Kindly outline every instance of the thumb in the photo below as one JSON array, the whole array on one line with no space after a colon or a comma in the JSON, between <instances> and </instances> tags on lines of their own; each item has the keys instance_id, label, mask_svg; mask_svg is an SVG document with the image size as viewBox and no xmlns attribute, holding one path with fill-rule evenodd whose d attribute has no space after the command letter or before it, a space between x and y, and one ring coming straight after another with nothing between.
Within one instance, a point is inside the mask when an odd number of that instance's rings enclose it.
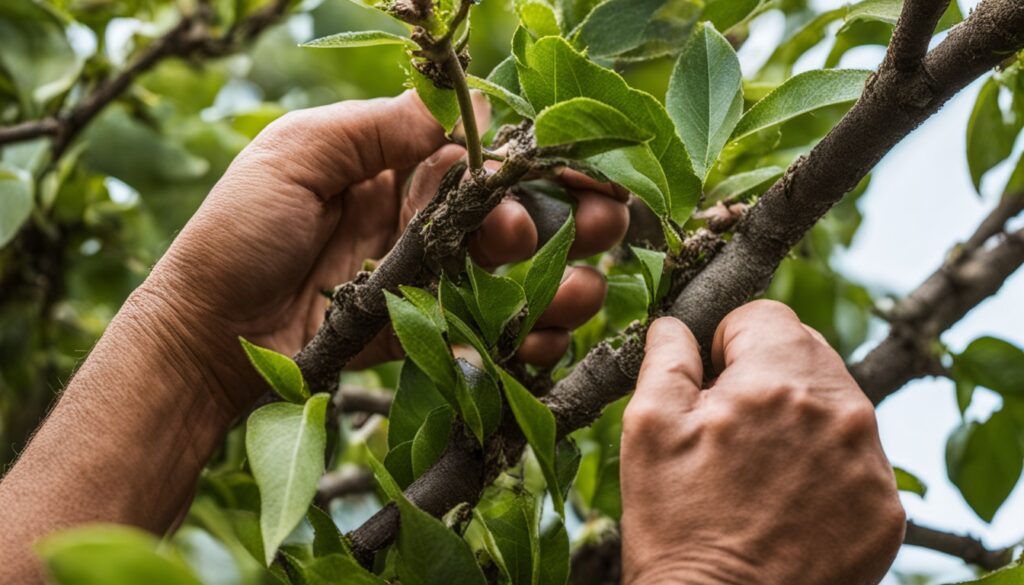
<instances>
[{"instance_id":1,"label":"thumb","mask_svg":"<svg viewBox=\"0 0 1024 585\"><path fill-rule=\"evenodd\" d=\"M407 91L397 97L349 101L291 112L269 125L246 150L246 159L264 168L275 168L285 180L309 189L325 201L342 192L352 184L374 177L386 169L410 169L446 143L443 128L435 120L415 92Z\"/></svg>"},{"instance_id":2,"label":"thumb","mask_svg":"<svg viewBox=\"0 0 1024 585\"><path fill-rule=\"evenodd\" d=\"M672 317L662 317L652 323L647 334L646 355L640 370L636 390L629 406L643 410L652 409L677 412L680 407L685 411L692 410L698 401L703 377L703 364L696 338L685 324Z\"/></svg>"}]
</instances>

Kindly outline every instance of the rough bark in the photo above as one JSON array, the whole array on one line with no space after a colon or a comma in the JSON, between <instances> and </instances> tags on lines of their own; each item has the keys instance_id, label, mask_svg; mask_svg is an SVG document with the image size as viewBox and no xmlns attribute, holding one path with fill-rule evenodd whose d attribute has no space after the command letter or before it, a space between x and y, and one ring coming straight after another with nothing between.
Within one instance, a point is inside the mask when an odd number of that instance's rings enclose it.
<instances>
[{"instance_id":1,"label":"rough bark","mask_svg":"<svg viewBox=\"0 0 1024 585\"><path fill-rule=\"evenodd\" d=\"M952 30L942 43L926 55L919 67L904 72L885 62L869 82L862 97L833 130L807 156L795 162L750 211L738 227L736 235L717 257L683 289L669 311L688 325L706 349L721 318L762 290L791 247L837 202L858 183L891 148L937 110L958 91L1024 45L1024 3L1014 0L983 0L966 22ZM632 391L643 355L641 336L633 335L618 349L599 344L544 400L554 412L561 436L592 423L606 405ZM429 505L438 516L448 510L435 508L453 481L483 477L483 458L456 457L450 444L444 465L429 469L410 490L410 499L420 506ZM351 535L364 557L390 543L397 529L397 515L388 507ZM462 501L476 503L480 490L473 488Z\"/></svg>"}]
</instances>

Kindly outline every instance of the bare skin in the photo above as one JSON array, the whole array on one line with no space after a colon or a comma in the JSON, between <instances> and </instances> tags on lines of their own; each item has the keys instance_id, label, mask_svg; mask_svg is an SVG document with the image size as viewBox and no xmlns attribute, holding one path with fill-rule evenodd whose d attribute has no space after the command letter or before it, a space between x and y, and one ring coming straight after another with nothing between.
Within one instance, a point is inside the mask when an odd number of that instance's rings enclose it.
<instances>
[{"instance_id":1,"label":"bare skin","mask_svg":"<svg viewBox=\"0 0 1024 585\"><path fill-rule=\"evenodd\" d=\"M624 583L634 584L868 585L880 582L902 542L905 519L891 470L880 445L873 407L847 372L843 362L818 333L802 324L786 305L760 300L733 311L718 327L711 352L718 377L702 391L703 369L697 342L683 323L671 318L658 319L648 331L646 356L635 393L625 412L621 462Z\"/></svg>"},{"instance_id":2,"label":"bare skin","mask_svg":"<svg viewBox=\"0 0 1024 585\"><path fill-rule=\"evenodd\" d=\"M268 127L236 160L145 281L126 302L19 459L0 484L0 509L5 512L0 534L0 583L34 583L43 579L31 544L52 531L91 522L118 522L165 533L187 509L200 470L231 427L268 388L249 365L236 339L239 335L288 355L297 352L321 323L325 306L321 292L351 278L366 259L384 256L414 212L429 202L446 170L465 153L457 146L445 145L444 133L413 93L398 98L345 103L292 113ZM578 258L610 248L624 235L629 220L623 191L566 170L561 179L579 202L573 257ZM589 268L570 269L557 294L556 304L575 298L575 311L546 314L541 328L528 336L519 354L526 361L545 365L569 346L569 329L599 311L605 295L604 277ZM521 204L507 200L492 212L470 240L471 256L488 267L530 257L537 247L537 229ZM393 335L385 331L353 361L356 368L401 356ZM402 188L414 170L407 195Z\"/></svg>"}]
</instances>

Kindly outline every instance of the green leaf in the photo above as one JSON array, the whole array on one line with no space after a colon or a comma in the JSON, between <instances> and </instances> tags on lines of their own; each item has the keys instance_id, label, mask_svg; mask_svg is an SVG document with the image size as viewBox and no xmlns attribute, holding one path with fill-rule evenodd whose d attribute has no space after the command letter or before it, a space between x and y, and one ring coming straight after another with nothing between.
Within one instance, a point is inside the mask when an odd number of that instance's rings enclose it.
<instances>
[{"instance_id":1,"label":"green leaf","mask_svg":"<svg viewBox=\"0 0 1024 585\"><path fill-rule=\"evenodd\" d=\"M957 487L970 507L985 521L990 522L1019 479L1024 461L1020 438L1020 431L1012 414L1006 410L998 410L984 423L972 422L966 423L957 428L949 438L946 449L946 464L949 478Z\"/></svg>"},{"instance_id":2,"label":"green leaf","mask_svg":"<svg viewBox=\"0 0 1024 585\"><path fill-rule=\"evenodd\" d=\"M1003 191L1003 197L1024 197L1024 153L1022 153L1014 168L1015 169L1008 180Z\"/></svg>"},{"instance_id":3,"label":"green leaf","mask_svg":"<svg viewBox=\"0 0 1024 585\"><path fill-rule=\"evenodd\" d=\"M597 5L580 25L577 34L579 43L587 49L587 53L594 57L609 57L619 55L637 48L644 42L646 33L654 13L666 4L666 0L607 0Z\"/></svg>"},{"instance_id":4,"label":"green leaf","mask_svg":"<svg viewBox=\"0 0 1024 585\"><path fill-rule=\"evenodd\" d=\"M480 506L482 520L490 533L499 551L511 585L530 585L537 582L535 578L535 570L539 575L540 565L540 547L537 511L532 497L528 494L503 490Z\"/></svg>"},{"instance_id":5,"label":"green leaf","mask_svg":"<svg viewBox=\"0 0 1024 585\"><path fill-rule=\"evenodd\" d=\"M439 305L434 296L428 291L424 289L416 287L404 285L400 285L399 290L407 300L411 302L414 306L431 319L442 333L447 333L447 326Z\"/></svg>"},{"instance_id":6,"label":"green leaf","mask_svg":"<svg viewBox=\"0 0 1024 585\"><path fill-rule=\"evenodd\" d=\"M251 363L276 393L289 402L300 404L304 403L310 396L309 388L296 363L288 357L272 350L257 346L239 336L240 342Z\"/></svg>"},{"instance_id":7,"label":"green leaf","mask_svg":"<svg viewBox=\"0 0 1024 585\"><path fill-rule=\"evenodd\" d=\"M784 169L776 166L769 166L733 175L723 180L716 185L707 196L707 201L711 203L725 200L739 200L747 194L775 181L784 173Z\"/></svg>"},{"instance_id":8,"label":"green leaf","mask_svg":"<svg viewBox=\"0 0 1024 585\"><path fill-rule=\"evenodd\" d=\"M646 318L649 298L645 282L641 275L627 274L613 274L608 277L606 301L604 309L610 326L616 329L623 329L634 321Z\"/></svg>"},{"instance_id":9,"label":"green leaf","mask_svg":"<svg viewBox=\"0 0 1024 585\"><path fill-rule=\"evenodd\" d=\"M988 574L976 580L955 584L958 585L1019 585L1024 582L1024 565L1020 565L1019 561L1013 565Z\"/></svg>"},{"instance_id":10,"label":"green leaf","mask_svg":"<svg viewBox=\"0 0 1024 585\"><path fill-rule=\"evenodd\" d=\"M293 562L301 576L303 585L336 585L340 584L349 585L388 585L388 582L368 571L364 568L352 557L340 554L331 554L304 562Z\"/></svg>"},{"instance_id":11,"label":"green leaf","mask_svg":"<svg viewBox=\"0 0 1024 585\"><path fill-rule=\"evenodd\" d=\"M999 96L1004 86L994 77L990 77L982 86L968 122L967 133L967 154L968 164L974 186L980 192L982 178L991 169L1006 159L1011 155L1016 138L1024 122L1024 115L1017 116L1004 112L999 103Z\"/></svg>"},{"instance_id":12,"label":"green leaf","mask_svg":"<svg viewBox=\"0 0 1024 585\"><path fill-rule=\"evenodd\" d=\"M428 415L438 407L447 404L445 397L438 391L428 376L411 360L407 358L403 363L397 387L388 416L388 448L394 450L399 444L412 441Z\"/></svg>"},{"instance_id":13,"label":"green leaf","mask_svg":"<svg viewBox=\"0 0 1024 585\"><path fill-rule=\"evenodd\" d=\"M512 376L503 369L499 372L507 401L518 424L536 456L548 486L555 509L560 515L564 515L564 505L555 465L555 453L556 425L554 416L548 408L535 397Z\"/></svg>"},{"instance_id":14,"label":"green leaf","mask_svg":"<svg viewBox=\"0 0 1024 585\"><path fill-rule=\"evenodd\" d=\"M330 396L324 392L311 397L304 406L287 403L273 403L260 408L249 416L246 429L246 451L253 475L259 488L261 504L260 523L266 565L270 564L279 545L298 524L305 515L315 495L318 482L324 471L324 454L326 446L325 418Z\"/></svg>"},{"instance_id":15,"label":"green leaf","mask_svg":"<svg viewBox=\"0 0 1024 585\"><path fill-rule=\"evenodd\" d=\"M455 92L451 89L437 87L433 82L414 67L409 67L407 71L408 85L415 90L430 112L449 135L453 130L460 117L460 112Z\"/></svg>"},{"instance_id":16,"label":"green leaf","mask_svg":"<svg viewBox=\"0 0 1024 585\"><path fill-rule=\"evenodd\" d=\"M893 470L896 480L898 490L914 493L923 498L926 494L927 490L927 486L915 475L899 467L894 466Z\"/></svg>"},{"instance_id":17,"label":"green leaf","mask_svg":"<svg viewBox=\"0 0 1024 585\"><path fill-rule=\"evenodd\" d=\"M508 322L522 310L526 303L525 293L520 285L511 279L494 275L480 268L467 256L466 269L472 289L477 311L473 311L475 317L488 346L494 346L498 340Z\"/></svg>"},{"instance_id":18,"label":"green leaf","mask_svg":"<svg viewBox=\"0 0 1024 585\"><path fill-rule=\"evenodd\" d=\"M312 547L314 556L319 557L334 554L350 555L349 550L338 527L330 515L316 506L310 506L307 512L307 518L314 532L314 538Z\"/></svg>"},{"instance_id":19,"label":"green leaf","mask_svg":"<svg viewBox=\"0 0 1024 585\"><path fill-rule=\"evenodd\" d=\"M516 12L523 26L538 37L553 35L558 36L561 31L555 11L550 4L543 0L515 0L514 4Z\"/></svg>"},{"instance_id":20,"label":"green leaf","mask_svg":"<svg viewBox=\"0 0 1024 585\"><path fill-rule=\"evenodd\" d=\"M680 56L673 71L666 97L666 107L685 146L698 176L704 179L718 158L743 112L742 74L737 56L729 42L709 24L699 28Z\"/></svg>"},{"instance_id":21,"label":"green leaf","mask_svg":"<svg viewBox=\"0 0 1024 585\"><path fill-rule=\"evenodd\" d=\"M455 387L454 360L449 347L437 325L430 317L409 302L385 291L386 300L393 327L407 355L434 383L439 391L450 400Z\"/></svg>"},{"instance_id":22,"label":"green leaf","mask_svg":"<svg viewBox=\"0 0 1024 585\"><path fill-rule=\"evenodd\" d=\"M571 214L562 226L535 255L528 270L523 284L528 310L528 315L522 326L519 336L522 341L546 309L556 294L566 267L569 250L575 238L575 217Z\"/></svg>"},{"instance_id":23,"label":"green leaf","mask_svg":"<svg viewBox=\"0 0 1024 585\"><path fill-rule=\"evenodd\" d=\"M160 546L159 540L150 534L139 529L118 525L96 524L48 535L34 547L43 560L50 575L59 585L132 585L143 583L150 585L201 585L200 581L178 557L159 552Z\"/></svg>"},{"instance_id":24,"label":"green leaf","mask_svg":"<svg viewBox=\"0 0 1024 585\"><path fill-rule=\"evenodd\" d=\"M418 47L410 38L383 31L352 31L339 33L315 39L298 45L302 47L321 48L347 48L383 45L404 45L414 50Z\"/></svg>"},{"instance_id":25,"label":"green leaf","mask_svg":"<svg viewBox=\"0 0 1024 585\"><path fill-rule=\"evenodd\" d=\"M499 63L487 76L486 81L501 88L518 97L521 93L516 65L516 58L513 56L509 56ZM533 109L524 99L524 104L532 113ZM487 91L482 88L477 87L483 91ZM516 32L524 29L520 28ZM534 117L532 114L528 117Z\"/></svg>"},{"instance_id":26,"label":"green leaf","mask_svg":"<svg viewBox=\"0 0 1024 585\"><path fill-rule=\"evenodd\" d=\"M663 293L663 287L662 278L665 260L665 254L661 252L630 246L630 248L637 257L640 262L642 272L647 289L649 306L654 306L658 301Z\"/></svg>"},{"instance_id":27,"label":"green leaf","mask_svg":"<svg viewBox=\"0 0 1024 585\"><path fill-rule=\"evenodd\" d=\"M485 79L471 75L467 75L467 83L470 88L479 90L493 98L497 99L507 105L520 115L526 118L534 118L536 113L532 106L525 99L503 86L488 79Z\"/></svg>"},{"instance_id":28,"label":"green leaf","mask_svg":"<svg viewBox=\"0 0 1024 585\"><path fill-rule=\"evenodd\" d=\"M651 95L629 87L620 75L591 62L560 37L545 37L533 43L526 35L517 33L513 46L516 55L521 87L533 107L539 111L556 103L579 97L591 98L625 114L639 127L655 135L649 143L600 154L585 160L613 180L630 189L663 218L669 212L675 221L682 223L689 218L700 195L700 181L693 171L686 151L664 107Z\"/></svg>"},{"instance_id":29,"label":"green leaf","mask_svg":"<svg viewBox=\"0 0 1024 585\"><path fill-rule=\"evenodd\" d=\"M414 477L419 477L439 459L447 444L452 423L453 415L452 410L447 406L441 406L430 413L418 431L411 446L412 468Z\"/></svg>"},{"instance_id":30,"label":"green leaf","mask_svg":"<svg viewBox=\"0 0 1024 585\"><path fill-rule=\"evenodd\" d=\"M2 248L13 239L30 215L34 204L33 183L31 175L26 171L0 164L0 248Z\"/></svg>"},{"instance_id":31,"label":"green leaf","mask_svg":"<svg viewBox=\"0 0 1024 585\"><path fill-rule=\"evenodd\" d=\"M563 493L563 497L567 497L570 488L578 472L581 460L581 452L573 439L568 437L558 443L556 447L555 469L558 479L558 484Z\"/></svg>"},{"instance_id":32,"label":"green leaf","mask_svg":"<svg viewBox=\"0 0 1024 585\"><path fill-rule=\"evenodd\" d=\"M702 18L711 22L717 30L725 31L744 20L760 4L762 0L706 0Z\"/></svg>"},{"instance_id":33,"label":"green leaf","mask_svg":"<svg viewBox=\"0 0 1024 585\"><path fill-rule=\"evenodd\" d=\"M962 353L954 356L954 368L959 375L958 379L966 376L972 384L983 386L1005 396L1024 397L1024 350L1006 341L992 337L984 337L973 340Z\"/></svg>"},{"instance_id":34,"label":"green leaf","mask_svg":"<svg viewBox=\"0 0 1024 585\"><path fill-rule=\"evenodd\" d=\"M584 158L615 149L647 142L653 138L653 134L635 125L626 115L611 107L590 98L578 97L557 103L544 109L536 118L535 133L538 147L572 146L565 156L572 158Z\"/></svg>"},{"instance_id":35,"label":"green leaf","mask_svg":"<svg viewBox=\"0 0 1024 585\"><path fill-rule=\"evenodd\" d=\"M396 501L405 499L403 491L387 469L373 454L368 448L365 451L367 462L374 474L381 489L390 500Z\"/></svg>"},{"instance_id":36,"label":"green leaf","mask_svg":"<svg viewBox=\"0 0 1024 585\"><path fill-rule=\"evenodd\" d=\"M409 440L392 447L387 453L384 458L383 464L398 485L402 489L407 489L416 478L413 472L412 463L412 447L413 441Z\"/></svg>"},{"instance_id":37,"label":"green leaf","mask_svg":"<svg viewBox=\"0 0 1024 585\"><path fill-rule=\"evenodd\" d=\"M568 535L564 525L561 521L556 521L550 528L541 535L540 546L539 572L537 585L567 585L570 569L570 552Z\"/></svg>"},{"instance_id":38,"label":"green leaf","mask_svg":"<svg viewBox=\"0 0 1024 585\"><path fill-rule=\"evenodd\" d=\"M802 114L828 106L852 102L858 99L871 72L862 70L812 70L792 77L753 106L745 113L735 128L731 140L735 141L754 133L775 126Z\"/></svg>"},{"instance_id":39,"label":"green leaf","mask_svg":"<svg viewBox=\"0 0 1024 585\"><path fill-rule=\"evenodd\" d=\"M486 585L486 581L468 544L438 520L415 506L402 495L395 500L401 518L397 542L397 574L403 585L428 585L445 584Z\"/></svg>"},{"instance_id":40,"label":"green leaf","mask_svg":"<svg viewBox=\"0 0 1024 585\"><path fill-rule=\"evenodd\" d=\"M50 4L39 3L26 0L8 0L0 3L0 91L18 98L22 118L26 119L42 115L46 105L69 90L80 76L85 59L76 53L65 30L66 24Z\"/></svg>"},{"instance_id":41,"label":"green leaf","mask_svg":"<svg viewBox=\"0 0 1024 585\"><path fill-rule=\"evenodd\" d=\"M660 162L649 144L643 144L595 155L586 160L614 182L620 184L638 197L660 218L670 217L674 213L664 195L670 191L669 181Z\"/></svg>"},{"instance_id":42,"label":"green leaf","mask_svg":"<svg viewBox=\"0 0 1024 585\"><path fill-rule=\"evenodd\" d=\"M502 411L502 403L500 391L495 382L489 374L477 368L466 360L459 358L457 362L461 376L468 393L477 409L481 423L481 436L486 437L496 430L501 421ZM491 363L489 367L493 370L496 366ZM490 358L484 358L486 364Z\"/></svg>"}]
</instances>

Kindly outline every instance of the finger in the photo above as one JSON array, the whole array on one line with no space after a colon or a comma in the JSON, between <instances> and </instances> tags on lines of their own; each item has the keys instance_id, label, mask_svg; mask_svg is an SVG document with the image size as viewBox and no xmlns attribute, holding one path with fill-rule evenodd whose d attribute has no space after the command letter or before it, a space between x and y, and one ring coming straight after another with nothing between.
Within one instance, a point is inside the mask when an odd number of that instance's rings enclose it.
<instances>
[{"instance_id":1,"label":"finger","mask_svg":"<svg viewBox=\"0 0 1024 585\"><path fill-rule=\"evenodd\" d=\"M789 307L776 301L758 300L747 304L729 313L716 330L712 345L712 361L717 371L722 372L741 362L753 369L786 369L790 363L803 367L810 359L808 352L815 352L815 360L823 344L813 336Z\"/></svg>"},{"instance_id":2,"label":"finger","mask_svg":"<svg viewBox=\"0 0 1024 585\"><path fill-rule=\"evenodd\" d=\"M563 166L556 175L561 183L567 188L572 190L589 191L596 191L608 197L621 201L625 203L628 199L629 194L627 190L616 184L608 182L602 182L592 178L581 172Z\"/></svg>"},{"instance_id":3,"label":"finger","mask_svg":"<svg viewBox=\"0 0 1024 585\"><path fill-rule=\"evenodd\" d=\"M567 352L571 341L571 335L567 329L545 329L543 330L536 330L527 335L517 352L517 356L524 361L539 368L547 369L555 366Z\"/></svg>"},{"instance_id":4,"label":"finger","mask_svg":"<svg viewBox=\"0 0 1024 585\"><path fill-rule=\"evenodd\" d=\"M646 342L646 354L640 370L635 393L628 408L641 411L652 409L667 409L674 405L679 405L686 411L693 410L699 398L703 374L703 367L698 343L689 328L679 320L672 317L662 317L653 322L648 330Z\"/></svg>"},{"instance_id":5,"label":"finger","mask_svg":"<svg viewBox=\"0 0 1024 585\"><path fill-rule=\"evenodd\" d=\"M478 230L469 237L469 249L471 256L477 264L489 268L529 258L536 250L538 239L537 229L525 208L514 200L506 199L490 212Z\"/></svg>"},{"instance_id":6,"label":"finger","mask_svg":"<svg viewBox=\"0 0 1024 585\"><path fill-rule=\"evenodd\" d=\"M466 152L464 148L457 145L451 144L444 146L435 152L415 169L409 189L405 204L408 211L415 212L425 207L434 197L445 175L451 167L465 156Z\"/></svg>"},{"instance_id":7,"label":"finger","mask_svg":"<svg viewBox=\"0 0 1024 585\"><path fill-rule=\"evenodd\" d=\"M571 267L566 270L566 274L550 304L535 324L537 329L552 327L571 329L581 326L598 312L603 305L607 289L606 281L601 273L590 267Z\"/></svg>"},{"instance_id":8,"label":"finger","mask_svg":"<svg viewBox=\"0 0 1024 585\"><path fill-rule=\"evenodd\" d=\"M624 237L629 225L629 213L625 203L608 197L596 191L591 190L574 193L579 203L576 210L576 236L569 252L569 259L585 258L612 248Z\"/></svg>"},{"instance_id":9,"label":"finger","mask_svg":"<svg viewBox=\"0 0 1024 585\"><path fill-rule=\"evenodd\" d=\"M285 180L302 185L324 200L343 192L349 185L373 177L388 168L400 169L414 166L442 146L445 142L444 132L415 92L408 91L396 97L359 101L346 101L320 107L294 111L280 118L264 129L239 159L239 164L253 164L261 168L271 168Z\"/></svg>"}]
</instances>

